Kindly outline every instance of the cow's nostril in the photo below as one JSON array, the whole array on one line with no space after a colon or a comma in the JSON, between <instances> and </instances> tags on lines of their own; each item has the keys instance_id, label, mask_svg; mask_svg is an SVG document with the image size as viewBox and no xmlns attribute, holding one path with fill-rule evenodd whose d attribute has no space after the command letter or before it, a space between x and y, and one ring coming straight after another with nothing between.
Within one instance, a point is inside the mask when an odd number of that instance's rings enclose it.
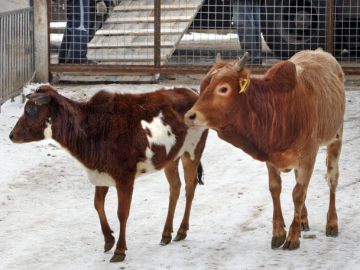
<instances>
[{"instance_id":1,"label":"cow's nostril","mask_svg":"<svg viewBox=\"0 0 360 270\"><path fill-rule=\"evenodd\" d=\"M194 120L196 117L196 113L194 113L196 112L192 113L189 117L190 120Z\"/></svg>"},{"instance_id":2,"label":"cow's nostril","mask_svg":"<svg viewBox=\"0 0 360 270\"><path fill-rule=\"evenodd\" d=\"M9 139L12 140L13 140L13 135L12 131L9 135Z\"/></svg>"}]
</instances>

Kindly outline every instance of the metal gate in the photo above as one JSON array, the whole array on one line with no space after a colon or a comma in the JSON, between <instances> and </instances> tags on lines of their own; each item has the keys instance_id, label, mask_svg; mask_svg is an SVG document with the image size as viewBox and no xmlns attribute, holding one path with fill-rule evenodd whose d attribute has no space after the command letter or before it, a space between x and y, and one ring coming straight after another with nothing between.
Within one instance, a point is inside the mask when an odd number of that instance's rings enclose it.
<instances>
[{"instance_id":1,"label":"metal gate","mask_svg":"<svg viewBox=\"0 0 360 270\"><path fill-rule=\"evenodd\" d=\"M22 85L32 77L34 70L34 62L33 17L33 9L31 8L24 9L0 13L0 83L0 105L10 98L18 94Z\"/></svg>"},{"instance_id":2,"label":"metal gate","mask_svg":"<svg viewBox=\"0 0 360 270\"><path fill-rule=\"evenodd\" d=\"M81 72L89 74L126 73L205 73L219 52L224 59L233 59L249 49L254 57L253 69L260 72L279 60L288 58L299 50L321 48L334 54L341 63L347 73L358 73L360 41L359 24L360 0L334 1L318 0L167 0L140 0L104 1L102 13L94 0L54 0L48 2L50 40L50 72ZM80 3L88 3L88 9L82 9Z\"/></svg>"}]
</instances>

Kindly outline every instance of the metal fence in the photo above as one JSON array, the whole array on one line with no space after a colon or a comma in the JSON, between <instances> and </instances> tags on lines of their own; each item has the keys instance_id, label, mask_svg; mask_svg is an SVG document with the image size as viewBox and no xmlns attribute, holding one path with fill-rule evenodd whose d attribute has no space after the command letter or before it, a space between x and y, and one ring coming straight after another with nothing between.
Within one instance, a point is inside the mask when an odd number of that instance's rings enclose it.
<instances>
[{"instance_id":1,"label":"metal fence","mask_svg":"<svg viewBox=\"0 0 360 270\"><path fill-rule=\"evenodd\" d=\"M0 105L9 98L19 93L19 89L24 83L30 79L34 71L34 62L33 17L33 8L27 8L25 9L18 10L2 13L0 13L0 84Z\"/></svg>"},{"instance_id":2,"label":"metal fence","mask_svg":"<svg viewBox=\"0 0 360 270\"><path fill-rule=\"evenodd\" d=\"M151 73L174 72L204 72L213 62L219 52L224 59L232 59L240 55L245 51L249 51L252 58L251 64L256 68L267 67L278 61L289 57L298 51L305 49L314 49L320 47L334 54L341 63L351 71L356 71L359 63L360 35L360 0L190 0L126 0L116 1L106 0L102 8L93 0L49 0L50 34L50 71L83 71L91 73L124 72L147 72Z\"/></svg>"}]
</instances>

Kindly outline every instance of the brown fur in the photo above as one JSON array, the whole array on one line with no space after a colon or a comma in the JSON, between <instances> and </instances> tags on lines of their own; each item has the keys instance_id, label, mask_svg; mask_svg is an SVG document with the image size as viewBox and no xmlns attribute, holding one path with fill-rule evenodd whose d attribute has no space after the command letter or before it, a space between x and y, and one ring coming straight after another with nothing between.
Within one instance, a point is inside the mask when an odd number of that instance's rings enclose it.
<instances>
[{"instance_id":1,"label":"brown fur","mask_svg":"<svg viewBox=\"0 0 360 270\"><path fill-rule=\"evenodd\" d=\"M280 172L294 169L297 183L293 192L295 215L284 248L291 249L299 247L300 227L308 228L307 219L307 211L305 205L306 192L319 146L328 145L328 177L331 196L328 216L327 235L336 236L338 231L335 204L335 192L338 176L338 157L341 147L343 122L345 105L344 86L344 75L340 66L331 55L320 50L299 52L290 59L276 64L261 78L251 78L251 82L244 93L239 93L241 79L249 77L249 70L245 68L238 72L234 67L234 62L217 62L201 82L201 95L193 107L186 115L186 121L189 126L194 126L198 125L207 126L216 130L220 138L243 150L254 158L267 163L269 174L269 186L273 197L274 209L273 236L272 247L278 247L284 243L286 234L280 204L281 181ZM336 166L336 172L331 171L332 166Z\"/></svg>"},{"instance_id":2,"label":"brown fur","mask_svg":"<svg viewBox=\"0 0 360 270\"><path fill-rule=\"evenodd\" d=\"M62 96L49 86L41 86L36 93L29 96L29 100L25 106L25 114L21 117L11 133L10 137L15 142L30 142L44 139L44 130L47 124L51 124L52 138L58 142L65 148L88 169L108 174L114 179L119 199L118 215L120 222L120 236L112 262L124 260L126 247L125 232L135 177L139 174L146 173L146 169L137 170L137 166L146 159L146 148L150 146L153 153L151 164L158 170L165 168L165 172L172 171L166 174L171 188L169 211L163 234L163 244L169 244L164 239L171 240L172 222L178 195L178 186L177 167L179 156L184 160L183 165L186 176L187 200L187 205L182 224L179 229L178 234L185 236L188 228L191 203L199 175L202 171L200 160L204 148L208 130L203 131L202 136L194 147L195 159L187 160L189 154L179 152L185 141L189 129L184 122L184 113L191 108L198 96L192 90L181 88L170 90L161 90L151 93L134 95L128 94L113 94L102 91L93 96L88 102L81 103L73 101ZM171 131L177 140L167 154L164 145L150 145L147 136L152 135L149 129L143 129L141 121L151 122L153 118L158 116L162 112L162 121L171 127ZM111 249L114 243L114 238L106 218L104 207L104 201L109 187L96 186L94 206L98 212L105 241L105 251ZM37 111L34 115L28 114L30 110Z\"/></svg>"}]
</instances>

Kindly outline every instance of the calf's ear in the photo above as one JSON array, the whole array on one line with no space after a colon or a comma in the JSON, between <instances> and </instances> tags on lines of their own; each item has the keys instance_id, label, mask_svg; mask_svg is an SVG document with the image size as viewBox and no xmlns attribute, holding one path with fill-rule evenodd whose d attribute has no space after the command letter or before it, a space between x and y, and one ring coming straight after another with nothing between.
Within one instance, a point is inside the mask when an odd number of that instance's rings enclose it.
<instances>
[{"instance_id":1,"label":"calf's ear","mask_svg":"<svg viewBox=\"0 0 360 270\"><path fill-rule=\"evenodd\" d=\"M297 77L296 68L295 64L289 61L283 61L281 62L276 64L272 66L272 68L267 72L265 76L266 80L270 81L272 85L272 88L276 89L278 91L287 92L293 90L296 85L297 81Z\"/></svg>"},{"instance_id":2,"label":"calf's ear","mask_svg":"<svg viewBox=\"0 0 360 270\"><path fill-rule=\"evenodd\" d=\"M37 105L41 105L48 104L51 100L51 96L49 94L45 93L32 93L34 94L27 95L27 98L32 101Z\"/></svg>"}]
</instances>

